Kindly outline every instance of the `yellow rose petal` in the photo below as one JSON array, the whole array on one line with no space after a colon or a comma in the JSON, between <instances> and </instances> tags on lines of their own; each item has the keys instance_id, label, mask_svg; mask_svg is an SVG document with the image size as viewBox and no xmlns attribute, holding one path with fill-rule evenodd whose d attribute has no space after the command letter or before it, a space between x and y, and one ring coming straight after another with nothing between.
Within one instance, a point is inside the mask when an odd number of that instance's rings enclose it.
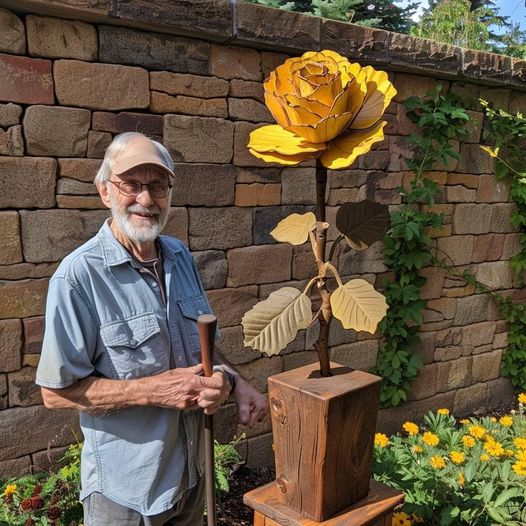
<instances>
[{"instance_id":1,"label":"yellow rose petal","mask_svg":"<svg viewBox=\"0 0 526 526\"><path fill-rule=\"evenodd\" d=\"M325 144L317 144L311 143L277 125L266 125L251 132L248 148L257 152L262 153L272 152L288 156L309 153L314 153L319 152L325 149Z\"/></svg>"},{"instance_id":2,"label":"yellow rose petal","mask_svg":"<svg viewBox=\"0 0 526 526\"><path fill-rule=\"evenodd\" d=\"M321 156L321 161L324 166L331 169L339 169L347 167L351 165L357 157L368 152L374 143L384 140L383 128L387 122L383 121L370 130L349 133L341 136L330 142L327 149Z\"/></svg>"}]
</instances>

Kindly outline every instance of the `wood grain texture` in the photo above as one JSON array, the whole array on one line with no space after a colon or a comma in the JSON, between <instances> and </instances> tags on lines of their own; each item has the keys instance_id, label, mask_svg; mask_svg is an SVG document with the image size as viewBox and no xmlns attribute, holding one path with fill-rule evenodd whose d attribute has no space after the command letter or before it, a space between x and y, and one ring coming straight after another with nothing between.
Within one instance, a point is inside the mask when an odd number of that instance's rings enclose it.
<instances>
[{"instance_id":1,"label":"wood grain texture","mask_svg":"<svg viewBox=\"0 0 526 526\"><path fill-rule=\"evenodd\" d=\"M272 483L259 487L244 495L244 503L255 510L255 516L264 516L266 520L264 526L391 526L392 512L394 508L402 503L404 498L402 493L371 480L369 493L366 497L328 520L321 522L316 521L301 515L287 506L286 501L276 485ZM254 526L259 526L262 524L255 521Z\"/></svg>"},{"instance_id":2,"label":"wood grain texture","mask_svg":"<svg viewBox=\"0 0 526 526\"><path fill-rule=\"evenodd\" d=\"M299 513L317 521L325 520L366 496L369 490L373 447L380 392L380 378L362 371L353 370L333 363L331 369L333 377L320 377L317 363L269 377L269 392L276 464L276 482L288 505Z\"/></svg>"}]
</instances>

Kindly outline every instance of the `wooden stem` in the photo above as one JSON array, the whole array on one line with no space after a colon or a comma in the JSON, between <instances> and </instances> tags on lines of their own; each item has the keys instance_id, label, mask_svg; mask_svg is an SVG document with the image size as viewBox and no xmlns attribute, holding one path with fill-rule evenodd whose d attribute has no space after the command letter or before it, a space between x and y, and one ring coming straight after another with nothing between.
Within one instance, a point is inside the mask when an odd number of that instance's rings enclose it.
<instances>
[{"instance_id":1,"label":"wooden stem","mask_svg":"<svg viewBox=\"0 0 526 526\"><path fill-rule=\"evenodd\" d=\"M332 318L332 312L330 304L330 293L327 288L326 283L326 273L325 260L327 237L327 229L319 224L324 223L326 219L325 198L327 186L327 170L318 159L316 167L316 178L317 200L316 217L318 224L316 231L315 257L318 268L318 273L320 277L317 283L318 288L322 301L321 311L319 316L320 330L318 338L314 346L317 353L320 366L320 372L322 376L331 376L328 349L329 333L330 325Z\"/></svg>"}]
</instances>

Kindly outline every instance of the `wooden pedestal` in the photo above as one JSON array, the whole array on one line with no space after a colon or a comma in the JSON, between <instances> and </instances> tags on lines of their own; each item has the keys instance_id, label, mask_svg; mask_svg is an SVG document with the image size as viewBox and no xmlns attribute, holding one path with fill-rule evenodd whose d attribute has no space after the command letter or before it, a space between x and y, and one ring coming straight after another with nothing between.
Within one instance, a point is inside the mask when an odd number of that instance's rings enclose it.
<instances>
[{"instance_id":1,"label":"wooden pedestal","mask_svg":"<svg viewBox=\"0 0 526 526\"><path fill-rule=\"evenodd\" d=\"M287 506L277 486L273 483L252 490L244 495L244 503L254 509L254 526L391 526L393 509L403 502L403 494L376 482L371 480L369 493L366 497L340 513L324 522L316 522L299 514Z\"/></svg>"},{"instance_id":2,"label":"wooden pedestal","mask_svg":"<svg viewBox=\"0 0 526 526\"><path fill-rule=\"evenodd\" d=\"M374 439L379 402L381 378L362 371L355 370L331 363L332 377L321 377L317 363L272 376L268 379L276 469L276 484L288 507L302 515L316 521L324 521L368 495Z\"/></svg>"}]
</instances>

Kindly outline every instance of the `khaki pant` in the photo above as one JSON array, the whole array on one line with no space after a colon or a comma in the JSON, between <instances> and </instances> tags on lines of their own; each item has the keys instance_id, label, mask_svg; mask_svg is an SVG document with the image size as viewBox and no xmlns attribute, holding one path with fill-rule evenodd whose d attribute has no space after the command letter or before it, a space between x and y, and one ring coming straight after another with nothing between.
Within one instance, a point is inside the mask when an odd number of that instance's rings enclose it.
<instances>
[{"instance_id":1,"label":"khaki pant","mask_svg":"<svg viewBox=\"0 0 526 526\"><path fill-rule=\"evenodd\" d=\"M145 516L136 511L117 504L100 493L93 493L83 500L84 526L202 526L204 509L205 493L204 477L203 476L196 486L186 491L172 509L154 516Z\"/></svg>"}]
</instances>

